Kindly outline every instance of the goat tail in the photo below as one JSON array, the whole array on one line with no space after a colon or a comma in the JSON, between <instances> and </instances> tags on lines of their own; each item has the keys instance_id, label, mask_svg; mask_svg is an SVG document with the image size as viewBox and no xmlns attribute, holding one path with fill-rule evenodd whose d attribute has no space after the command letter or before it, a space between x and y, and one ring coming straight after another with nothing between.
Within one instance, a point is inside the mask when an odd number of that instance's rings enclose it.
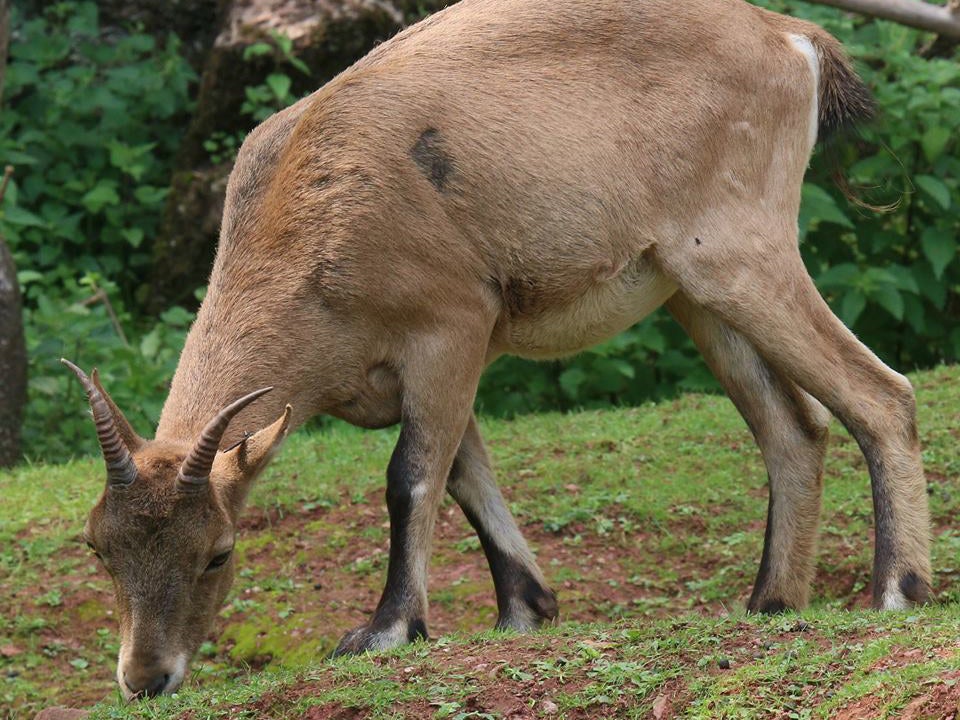
<instances>
[{"instance_id":1,"label":"goat tail","mask_svg":"<svg viewBox=\"0 0 960 720\"><path fill-rule=\"evenodd\" d=\"M855 71L848 56L839 42L828 33L817 28L818 32L807 34L817 53L820 67L818 95L818 142L823 143L873 118L876 112L876 104L870 91Z\"/></svg>"},{"instance_id":2,"label":"goat tail","mask_svg":"<svg viewBox=\"0 0 960 720\"><path fill-rule=\"evenodd\" d=\"M839 148L854 134L858 126L871 120L876 116L877 108L872 93L855 71L849 57L839 42L831 35L817 26L809 26L816 30L806 34L815 50L819 61L818 114L817 142L824 149L825 159L833 182L848 201L861 208L879 213L893 212L899 205L899 200L891 203L878 205L867 202L859 195L863 188L852 188L841 164Z\"/></svg>"}]
</instances>

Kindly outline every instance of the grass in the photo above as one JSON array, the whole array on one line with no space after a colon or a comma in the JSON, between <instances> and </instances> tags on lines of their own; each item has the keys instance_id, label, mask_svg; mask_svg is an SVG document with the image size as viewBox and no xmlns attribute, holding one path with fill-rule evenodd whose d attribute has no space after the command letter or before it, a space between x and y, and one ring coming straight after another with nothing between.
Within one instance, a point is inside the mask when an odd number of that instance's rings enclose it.
<instances>
[{"instance_id":1,"label":"grass","mask_svg":"<svg viewBox=\"0 0 960 720\"><path fill-rule=\"evenodd\" d=\"M529 637L482 632L495 619L495 603L481 551L458 510L447 503L441 512L431 578L431 632L437 640L380 656L332 661L324 659L340 634L360 622L375 605L385 570L387 531L382 479L397 431L361 431L341 425L316 436L297 433L253 491L248 528L238 546L240 572L219 626L194 661L194 677L177 696L129 706L119 704L111 682L118 643L108 580L78 539L85 516L103 485L101 460L82 459L56 466L26 466L0 476L0 718L27 717L49 704L97 705L91 717L399 717L616 716L755 717L774 708L780 717L887 716L909 715L915 705L960 700L960 582L960 535L953 526L960 501L960 368L943 368L915 375L934 530L933 556L939 604L908 614L861 611L869 595L872 511L865 465L853 440L835 427L827 464L814 606L800 615L752 618L742 612L759 561L766 505L765 473L751 438L729 401L721 397L691 395L654 406L481 423L506 496L561 601L564 623Z\"/></svg>"}]
</instances>

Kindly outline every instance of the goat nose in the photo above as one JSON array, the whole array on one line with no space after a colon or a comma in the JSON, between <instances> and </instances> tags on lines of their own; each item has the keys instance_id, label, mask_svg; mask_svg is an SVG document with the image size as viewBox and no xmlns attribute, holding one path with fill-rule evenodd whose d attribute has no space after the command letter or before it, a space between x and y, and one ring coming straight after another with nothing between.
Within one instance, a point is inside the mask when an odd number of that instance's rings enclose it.
<instances>
[{"instance_id":1,"label":"goat nose","mask_svg":"<svg viewBox=\"0 0 960 720\"><path fill-rule=\"evenodd\" d=\"M132 678L124 672L124 683L129 690L137 697L154 697L161 694L168 685L170 678L169 673L147 674Z\"/></svg>"}]
</instances>

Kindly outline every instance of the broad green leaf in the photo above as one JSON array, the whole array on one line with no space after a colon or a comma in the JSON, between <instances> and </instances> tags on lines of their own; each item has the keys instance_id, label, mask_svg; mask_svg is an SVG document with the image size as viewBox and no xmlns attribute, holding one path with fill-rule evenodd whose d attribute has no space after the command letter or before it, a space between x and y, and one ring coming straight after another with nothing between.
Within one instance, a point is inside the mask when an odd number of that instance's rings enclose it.
<instances>
[{"instance_id":1,"label":"broad green leaf","mask_svg":"<svg viewBox=\"0 0 960 720\"><path fill-rule=\"evenodd\" d=\"M11 206L3 209L2 219L6 222L13 225L43 227L45 223L42 218L18 206Z\"/></svg>"},{"instance_id":2,"label":"broad green leaf","mask_svg":"<svg viewBox=\"0 0 960 720\"><path fill-rule=\"evenodd\" d=\"M618 358L609 359L610 366L614 368L618 373L624 377L631 379L635 378L635 369L630 363L625 360Z\"/></svg>"},{"instance_id":3,"label":"broad green leaf","mask_svg":"<svg viewBox=\"0 0 960 720\"><path fill-rule=\"evenodd\" d=\"M914 331L921 335L927 333L927 311L922 300L918 296L910 295L903 295L905 306L904 317Z\"/></svg>"},{"instance_id":4,"label":"broad green leaf","mask_svg":"<svg viewBox=\"0 0 960 720\"><path fill-rule=\"evenodd\" d=\"M17 278L18 282L21 287L26 285L29 283L43 280L45 276L40 272L33 270L22 270L17 272Z\"/></svg>"},{"instance_id":5,"label":"broad green leaf","mask_svg":"<svg viewBox=\"0 0 960 720\"><path fill-rule=\"evenodd\" d=\"M271 54L273 51L273 47L269 44L265 42L258 42L245 47L243 54L243 60L247 61L255 57Z\"/></svg>"},{"instance_id":6,"label":"broad green leaf","mask_svg":"<svg viewBox=\"0 0 960 720\"><path fill-rule=\"evenodd\" d=\"M586 381L587 377L586 373L581 369L577 367L566 368L559 378L559 383L565 394L571 399L576 399L581 385Z\"/></svg>"},{"instance_id":7,"label":"broad green leaf","mask_svg":"<svg viewBox=\"0 0 960 720\"><path fill-rule=\"evenodd\" d=\"M833 197L819 186L804 182L802 186L802 198L799 225L803 234L811 227L823 222L829 222L851 229L855 226L841 210Z\"/></svg>"},{"instance_id":8,"label":"broad green leaf","mask_svg":"<svg viewBox=\"0 0 960 720\"><path fill-rule=\"evenodd\" d=\"M267 77L265 81L277 100L284 100L288 96L291 85L291 80L287 75L277 74L272 74Z\"/></svg>"},{"instance_id":9,"label":"broad green leaf","mask_svg":"<svg viewBox=\"0 0 960 720\"><path fill-rule=\"evenodd\" d=\"M928 175L918 175L914 177L914 183L939 204L941 208L945 210L949 208L951 204L951 194L950 190L944 182L938 178Z\"/></svg>"},{"instance_id":10,"label":"broad green leaf","mask_svg":"<svg viewBox=\"0 0 960 720\"><path fill-rule=\"evenodd\" d=\"M853 327L865 308L866 304L866 298L860 289L852 289L845 294L841 304L840 313L841 318L848 327Z\"/></svg>"},{"instance_id":11,"label":"broad green leaf","mask_svg":"<svg viewBox=\"0 0 960 720\"><path fill-rule=\"evenodd\" d=\"M934 162L942 153L952 136L951 130L945 127L939 126L935 126L930 128L925 132L920 141L925 156L928 162Z\"/></svg>"},{"instance_id":12,"label":"broad green leaf","mask_svg":"<svg viewBox=\"0 0 960 720\"><path fill-rule=\"evenodd\" d=\"M904 302L900 291L891 285L884 285L877 288L870 293L870 297L899 321L903 319L904 309Z\"/></svg>"},{"instance_id":13,"label":"broad green leaf","mask_svg":"<svg viewBox=\"0 0 960 720\"><path fill-rule=\"evenodd\" d=\"M155 329L143 337L140 344L140 350L143 355L148 358L153 358L156 354L160 346L160 333Z\"/></svg>"},{"instance_id":14,"label":"broad green leaf","mask_svg":"<svg viewBox=\"0 0 960 720\"><path fill-rule=\"evenodd\" d=\"M194 314L179 306L173 306L159 315L162 322L168 325L185 326L189 325L194 320Z\"/></svg>"},{"instance_id":15,"label":"broad green leaf","mask_svg":"<svg viewBox=\"0 0 960 720\"><path fill-rule=\"evenodd\" d=\"M144 233L142 229L134 227L135 228L124 228L121 232L123 236L132 247L138 248L142 242L144 237Z\"/></svg>"},{"instance_id":16,"label":"broad green leaf","mask_svg":"<svg viewBox=\"0 0 960 720\"><path fill-rule=\"evenodd\" d=\"M929 260L937 280L941 278L946 268L956 255L958 247L957 240L953 233L943 228L929 227L923 231L921 238L921 245L924 255Z\"/></svg>"},{"instance_id":17,"label":"broad green leaf","mask_svg":"<svg viewBox=\"0 0 960 720\"><path fill-rule=\"evenodd\" d=\"M855 265L851 263L842 263L827 269L816 278L816 283L820 288L825 289L850 286L854 280L860 277L861 273L860 269Z\"/></svg>"},{"instance_id":18,"label":"broad green leaf","mask_svg":"<svg viewBox=\"0 0 960 720\"><path fill-rule=\"evenodd\" d=\"M116 189L116 183L112 181L101 180L98 184L84 195L81 200L84 206L92 213L99 213L106 205L114 205L118 204L120 199Z\"/></svg>"},{"instance_id":19,"label":"broad green leaf","mask_svg":"<svg viewBox=\"0 0 960 720\"><path fill-rule=\"evenodd\" d=\"M899 290L911 293L916 295L920 293L920 289L916 278L911 268L900 265L891 265L888 269L888 273L891 277L894 284Z\"/></svg>"},{"instance_id":20,"label":"broad green leaf","mask_svg":"<svg viewBox=\"0 0 960 720\"><path fill-rule=\"evenodd\" d=\"M162 203L168 193L168 188L162 187L158 187L147 185L142 185L134 190L134 196L137 201L146 205L157 205Z\"/></svg>"}]
</instances>

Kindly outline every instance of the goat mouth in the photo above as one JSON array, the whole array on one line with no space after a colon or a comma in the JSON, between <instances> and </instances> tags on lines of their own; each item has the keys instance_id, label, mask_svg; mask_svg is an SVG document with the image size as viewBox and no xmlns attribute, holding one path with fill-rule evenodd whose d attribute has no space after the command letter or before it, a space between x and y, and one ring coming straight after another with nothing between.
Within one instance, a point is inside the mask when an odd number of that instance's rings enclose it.
<instances>
[{"instance_id":1,"label":"goat mouth","mask_svg":"<svg viewBox=\"0 0 960 720\"><path fill-rule=\"evenodd\" d=\"M133 702L161 695L176 693L183 684L189 659L188 655L179 655L164 672L158 673L146 683L131 684L126 675L118 664L117 679L120 689L125 701Z\"/></svg>"}]
</instances>

